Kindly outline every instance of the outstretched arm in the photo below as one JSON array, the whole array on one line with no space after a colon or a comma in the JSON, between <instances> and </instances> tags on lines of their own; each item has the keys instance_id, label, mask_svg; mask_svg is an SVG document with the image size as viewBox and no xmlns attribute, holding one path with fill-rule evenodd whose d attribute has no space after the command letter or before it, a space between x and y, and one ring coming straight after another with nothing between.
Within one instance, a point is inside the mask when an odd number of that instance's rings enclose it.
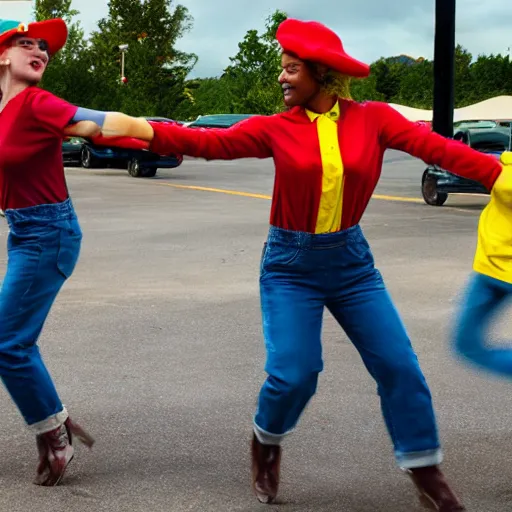
<instances>
[{"instance_id":1,"label":"outstretched arm","mask_svg":"<svg viewBox=\"0 0 512 512\"><path fill-rule=\"evenodd\" d=\"M161 155L172 154L182 154L209 160L218 159L230 160L240 158L268 158L272 156L271 145L266 128L269 118L264 116L255 116L242 121L227 129L215 129L189 128L176 123L150 122L143 118L136 118L117 112L101 112L79 108L70 126L65 131L66 135L74 135L91 138L95 142L113 145L121 143L130 145L130 140L137 139L147 143L147 149Z\"/></svg>"},{"instance_id":2,"label":"outstretched arm","mask_svg":"<svg viewBox=\"0 0 512 512\"><path fill-rule=\"evenodd\" d=\"M88 137L92 137L100 134L104 119L105 113L93 110L78 107L76 112L68 125L64 129L64 136Z\"/></svg>"},{"instance_id":3,"label":"outstretched arm","mask_svg":"<svg viewBox=\"0 0 512 512\"><path fill-rule=\"evenodd\" d=\"M125 137L124 133L134 133L131 137L146 141L148 146L153 135L152 129L147 121L142 118L135 118L118 113L112 113L79 107L68 125L64 130L64 134L68 136L76 136L101 139L109 133L113 134L116 141Z\"/></svg>"},{"instance_id":4,"label":"outstretched arm","mask_svg":"<svg viewBox=\"0 0 512 512\"><path fill-rule=\"evenodd\" d=\"M138 119L118 113L107 113L102 129L102 136L131 137L149 141L149 150L162 155L176 153L210 160L217 159L230 160L240 158L268 158L272 156L271 145L266 128L270 118L263 116L255 116L242 121L227 129L204 128L188 128L177 123L149 122L144 119Z\"/></svg>"},{"instance_id":5,"label":"outstretched arm","mask_svg":"<svg viewBox=\"0 0 512 512\"><path fill-rule=\"evenodd\" d=\"M271 118L263 116L255 116L246 119L226 129L208 128L191 128L175 124L151 123L154 130L154 138L149 147L154 152L164 154L170 151L177 153L210 160L218 159L229 160L241 158L272 158L272 151L270 139L267 129L267 124Z\"/></svg>"},{"instance_id":6,"label":"outstretched arm","mask_svg":"<svg viewBox=\"0 0 512 512\"><path fill-rule=\"evenodd\" d=\"M411 122L398 112L387 104L377 102L372 105L376 109L381 143L385 148L401 150L432 165L436 165L452 173L480 182L490 191L502 170L502 165L495 157L481 153L458 141L446 138L430 130L427 126Z\"/></svg>"},{"instance_id":7,"label":"outstretched arm","mask_svg":"<svg viewBox=\"0 0 512 512\"><path fill-rule=\"evenodd\" d=\"M113 115L108 113L76 106L42 89L36 89L31 97L31 103L32 113L42 129L59 138L76 136L89 139L98 144L109 145L134 149L145 149L149 148L149 142L143 140L142 136L148 133L148 128L153 133L146 120L138 120L118 113L113 116L114 120L121 118L126 120L124 124L142 138L116 137L107 139L100 134L105 125L105 121ZM137 131L132 128L133 123L146 129L146 131Z\"/></svg>"},{"instance_id":8,"label":"outstretched arm","mask_svg":"<svg viewBox=\"0 0 512 512\"><path fill-rule=\"evenodd\" d=\"M101 133L106 137L129 137L139 139L150 143L154 138L154 134L152 126L145 118L138 118L117 112L107 112L103 121Z\"/></svg>"}]
</instances>

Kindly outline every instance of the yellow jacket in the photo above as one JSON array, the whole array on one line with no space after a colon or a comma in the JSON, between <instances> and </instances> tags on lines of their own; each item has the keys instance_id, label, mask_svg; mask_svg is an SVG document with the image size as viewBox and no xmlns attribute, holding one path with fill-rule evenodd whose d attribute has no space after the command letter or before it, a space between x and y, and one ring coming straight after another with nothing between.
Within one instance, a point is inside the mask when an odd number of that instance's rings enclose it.
<instances>
[{"instance_id":1,"label":"yellow jacket","mask_svg":"<svg viewBox=\"0 0 512 512\"><path fill-rule=\"evenodd\" d=\"M478 242L473 267L475 271L505 282L512 284L512 152L504 152L500 158L503 165L503 170L492 188L490 202L483 211L480 217L478 231Z\"/></svg>"}]
</instances>

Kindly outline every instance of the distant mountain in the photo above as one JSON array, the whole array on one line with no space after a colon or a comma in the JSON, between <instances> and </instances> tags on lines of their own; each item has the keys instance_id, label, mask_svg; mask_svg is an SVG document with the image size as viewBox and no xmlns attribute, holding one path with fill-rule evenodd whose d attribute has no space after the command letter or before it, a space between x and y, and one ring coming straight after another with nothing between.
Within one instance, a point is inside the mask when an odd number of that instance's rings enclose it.
<instances>
[{"instance_id":1,"label":"distant mountain","mask_svg":"<svg viewBox=\"0 0 512 512\"><path fill-rule=\"evenodd\" d=\"M421 62L425 60L422 56L417 59L415 59L407 55L402 54L402 55L391 57L389 57L385 59L387 63L391 64L396 63L408 65L413 65Z\"/></svg>"}]
</instances>

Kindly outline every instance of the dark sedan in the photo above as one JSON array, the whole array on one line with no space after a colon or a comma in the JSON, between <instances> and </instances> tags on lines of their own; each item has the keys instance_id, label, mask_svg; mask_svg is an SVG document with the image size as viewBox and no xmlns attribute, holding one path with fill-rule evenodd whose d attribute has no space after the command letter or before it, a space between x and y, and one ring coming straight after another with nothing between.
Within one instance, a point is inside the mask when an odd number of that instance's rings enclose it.
<instances>
[{"instance_id":1,"label":"dark sedan","mask_svg":"<svg viewBox=\"0 0 512 512\"><path fill-rule=\"evenodd\" d=\"M453 174L436 166L428 166L423 174L421 186L423 199L428 204L434 206L442 206L446 201L450 193L486 194L490 192L478 182ZM466 128L460 129L455 133L453 139L461 141L478 151L492 155L498 159L503 152L511 150L511 132L510 128L496 125L492 128Z\"/></svg>"},{"instance_id":2,"label":"dark sedan","mask_svg":"<svg viewBox=\"0 0 512 512\"><path fill-rule=\"evenodd\" d=\"M62 149L63 159L64 165L81 165L81 160L82 148L84 141L83 139L76 137L69 137L64 140L62 145Z\"/></svg>"},{"instance_id":3,"label":"dark sedan","mask_svg":"<svg viewBox=\"0 0 512 512\"><path fill-rule=\"evenodd\" d=\"M201 116L191 123L188 124L189 127L194 128L228 128L239 122L252 116L251 114L216 114L214 115L207 115Z\"/></svg>"},{"instance_id":4,"label":"dark sedan","mask_svg":"<svg viewBox=\"0 0 512 512\"><path fill-rule=\"evenodd\" d=\"M85 168L110 168L127 169L129 174L134 177L155 177L158 168L175 168L181 165L183 159L182 155L176 155L162 156L144 149L137 149L109 146L82 139L73 138L63 141L63 157L65 164L78 163ZM146 119L157 122L174 122L169 119L161 117L149 117Z\"/></svg>"}]
</instances>

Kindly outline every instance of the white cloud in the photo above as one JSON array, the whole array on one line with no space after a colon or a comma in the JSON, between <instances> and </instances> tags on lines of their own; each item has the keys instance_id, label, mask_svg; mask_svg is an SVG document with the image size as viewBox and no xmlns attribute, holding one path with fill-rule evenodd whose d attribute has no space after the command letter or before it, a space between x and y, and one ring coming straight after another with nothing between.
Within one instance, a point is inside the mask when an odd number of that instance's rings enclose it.
<instances>
[{"instance_id":1,"label":"white cloud","mask_svg":"<svg viewBox=\"0 0 512 512\"><path fill-rule=\"evenodd\" d=\"M182 0L194 18L193 30L179 41L179 49L196 53L200 59L193 73L197 76L210 76L219 74L236 52L238 43L249 29L263 29L265 20L275 9L282 9L290 15L304 19L315 19L327 24L342 37L346 50L361 60L372 62L380 57L402 54L432 58L433 50L435 0L418 0L404 4L403 0L314 0L216 0ZM512 9L508 0L458 0L456 40L474 54L506 53L508 47L512 47ZM80 19L86 31L93 30L98 19L107 14L106 0L74 0L73 7L80 11ZM26 2L0 2L0 18L30 19L32 7Z\"/></svg>"}]
</instances>

